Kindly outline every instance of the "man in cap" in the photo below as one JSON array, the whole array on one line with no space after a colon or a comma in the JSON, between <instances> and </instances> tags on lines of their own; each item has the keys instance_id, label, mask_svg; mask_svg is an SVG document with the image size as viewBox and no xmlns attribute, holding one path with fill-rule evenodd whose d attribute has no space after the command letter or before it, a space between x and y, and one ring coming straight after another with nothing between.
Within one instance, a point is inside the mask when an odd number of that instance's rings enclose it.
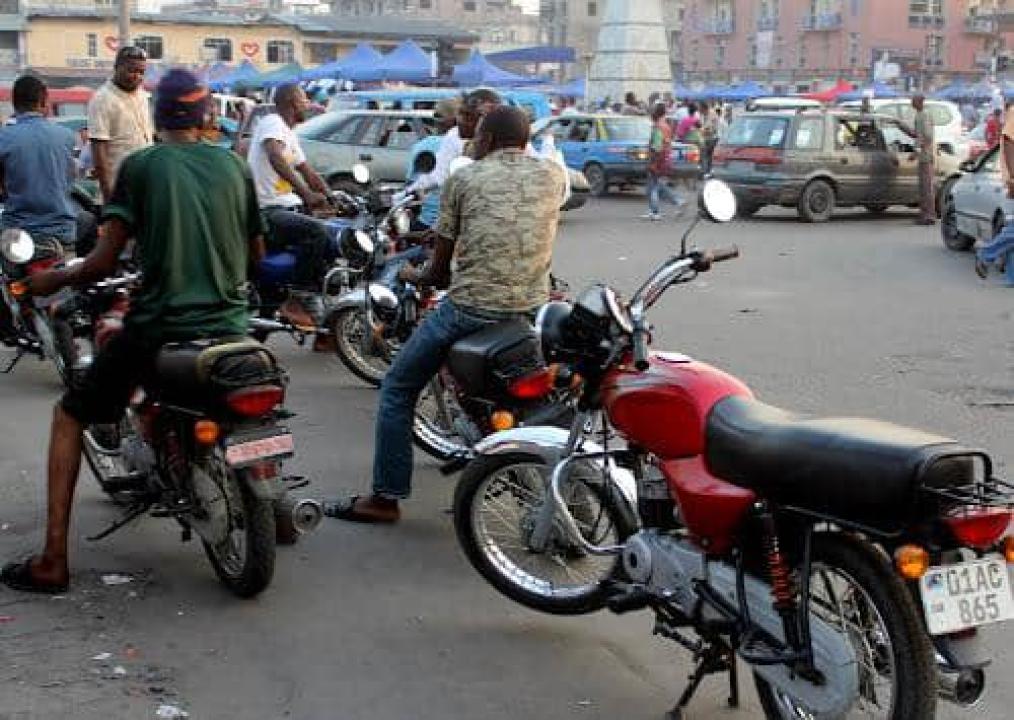
<instances>
[{"instance_id":1,"label":"man in cap","mask_svg":"<svg viewBox=\"0 0 1014 720\"><path fill-rule=\"evenodd\" d=\"M416 190L423 186L428 180L420 182L419 188L412 184L425 178L436 169L435 165L428 173L420 175L417 171L416 162L419 158L429 155L436 159L443 143L449 133L457 128L457 117L461 102L459 98L448 98L439 102L434 111L434 118L437 124L437 133L418 142L413 148L411 165L408 170L409 190ZM429 192L422 205L419 221L428 228L435 227L439 213L440 195L436 192Z\"/></svg>"},{"instance_id":2,"label":"man in cap","mask_svg":"<svg viewBox=\"0 0 1014 720\"><path fill-rule=\"evenodd\" d=\"M129 237L135 239L144 277L141 291L134 297L122 331L103 346L83 381L66 393L55 409L49 449L47 527L43 554L6 565L0 572L0 581L17 590L46 593L64 593L69 585L68 542L71 506L80 465L83 429L88 425L118 423L136 387L151 374L155 357L164 343L246 334L248 316L245 288L249 264L263 253L261 220L251 177L244 162L232 152L200 141L209 113L209 92L191 72L173 69L160 81L156 95L156 119L163 143L131 154L122 162L114 187L104 208L105 233L81 265L37 273L29 280L29 292L44 297L63 287L94 282L114 272Z\"/></svg>"}]
</instances>

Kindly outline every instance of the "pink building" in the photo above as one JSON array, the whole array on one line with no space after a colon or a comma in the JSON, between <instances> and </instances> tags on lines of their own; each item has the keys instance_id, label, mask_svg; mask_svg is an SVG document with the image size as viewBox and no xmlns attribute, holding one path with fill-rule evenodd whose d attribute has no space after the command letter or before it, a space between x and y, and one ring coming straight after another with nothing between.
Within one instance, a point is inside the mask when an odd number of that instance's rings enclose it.
<instances>
[{"instance_id":1,"label":"pink building","mask_svg":"<svg viewBox=\"0 0 1014 720\"><path fill-rule=\"evenodd\" d=\"M839 77L863 83L875 78L903 87L933 87L955 78L978 80L990 73L993 58L1014 44L1014 35L996 18L1006 10L1006 0L685 0L682 27L674 53L682 59L683 82L755 79L801 89Z\"/></svg>"}]
</instances>

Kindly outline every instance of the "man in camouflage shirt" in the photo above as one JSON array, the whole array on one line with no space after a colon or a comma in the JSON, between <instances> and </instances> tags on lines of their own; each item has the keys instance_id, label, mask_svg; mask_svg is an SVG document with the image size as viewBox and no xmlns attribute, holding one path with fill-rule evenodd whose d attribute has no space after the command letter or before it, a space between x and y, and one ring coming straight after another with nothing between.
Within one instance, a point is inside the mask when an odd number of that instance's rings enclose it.
<instances>
[{"instance_id":1,"label":"man in camouflage shirt","mask_svg":"<svg viewBox=\"0 0 1014 720\"><path fill-rule=\"evenodd\" d=\"M476 151L477 162L450 177L443 188L435 258L422 272L406 266L401 278L423 286L449 287L448 297L422 322L398 354L382 385L376 431L372 495L325 504L326 515L361 522L396 522L400 516L398 501L409 497L412 466L412 424L418 396L445 361L453 343L489 325L522 316L528 317L548 300L550 267L559 217L559 207L566 180L559 164L525 156L530 130L525 113L503 105L491 111L479 126Z\"/></svg>"}]
</instances>

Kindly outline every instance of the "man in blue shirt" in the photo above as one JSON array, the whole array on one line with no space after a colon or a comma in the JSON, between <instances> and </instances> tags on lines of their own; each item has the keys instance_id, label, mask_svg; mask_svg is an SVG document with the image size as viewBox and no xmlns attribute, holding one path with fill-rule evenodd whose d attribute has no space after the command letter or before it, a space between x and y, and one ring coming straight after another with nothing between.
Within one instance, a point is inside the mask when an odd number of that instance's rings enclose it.
<instances>
[{"instance_id":1,"label":"man in blue shirt","mask_svg":"<svg viewBox=\"0 0 1014 720\"><path fill-rule=\"evenodd\" d=\"M14 228L24 230L36 239L56 239L69 249L75 242L77 213L71 202L70 191L76 172L74 157L75 137L71 130L49 122L45 116L47 105L47 87L38 77L22 76L15 81L12 90L12 102L16 115L16 124L0 128L0 178L5 194L4 211L0 219L0 229Z\"/></svg>"}]
</instances>

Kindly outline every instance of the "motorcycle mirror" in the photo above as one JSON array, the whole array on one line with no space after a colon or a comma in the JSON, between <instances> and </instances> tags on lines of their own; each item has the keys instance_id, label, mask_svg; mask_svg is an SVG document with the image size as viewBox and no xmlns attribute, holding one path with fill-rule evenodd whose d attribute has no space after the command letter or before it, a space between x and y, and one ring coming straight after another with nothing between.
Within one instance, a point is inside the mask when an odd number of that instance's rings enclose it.
<instances>
[{"instance_id":1,"label":"motorcycle mirror","mask_svg":"<svg viewBox=\"0 0 1014 720\"><path fill-rule=\"evenodd\" d=\"M367 166L357 163L351 168L352 175L355 182L361 185L366 185L370 180L370 172Z\"/></svg>"},{"instance_id":2,"label":"motorcycle mirror","mask_svg":"<svg viewBox=\"0 0 1014 720\"><path fill-rule=\"evenodd\" d=\"M726 223L731 221L736 217L737 207L737 200L731 188L725 183L716 179L710 179L705 182L700 194L699 203L702 214L708 219L717 223Z\"/></svg>"},{"instance_id":3,"label":"motorcycle mirror","mask_svg":"<svg viewBox=\"0 0 1014 720\"><path fill-rule=\"evenodd\" d=\"M473 164L475 162L470 158L462 156L457 158L456 158L450 163L449 174L453 175L459 171Z\"/></svg>"},{"instance_id":4,"label":"motorcycle mirror","mask_svg":"<svg viewBox=\"0 0 1014 720\"><path fill-rule=\"evenodd\" d=\"M15 229L8 229L0 233L0 251L5 259L14 264L24 264L31 260L35 252L35 246L32 238L26 231Z\"/></svg>"}]
</instances>

